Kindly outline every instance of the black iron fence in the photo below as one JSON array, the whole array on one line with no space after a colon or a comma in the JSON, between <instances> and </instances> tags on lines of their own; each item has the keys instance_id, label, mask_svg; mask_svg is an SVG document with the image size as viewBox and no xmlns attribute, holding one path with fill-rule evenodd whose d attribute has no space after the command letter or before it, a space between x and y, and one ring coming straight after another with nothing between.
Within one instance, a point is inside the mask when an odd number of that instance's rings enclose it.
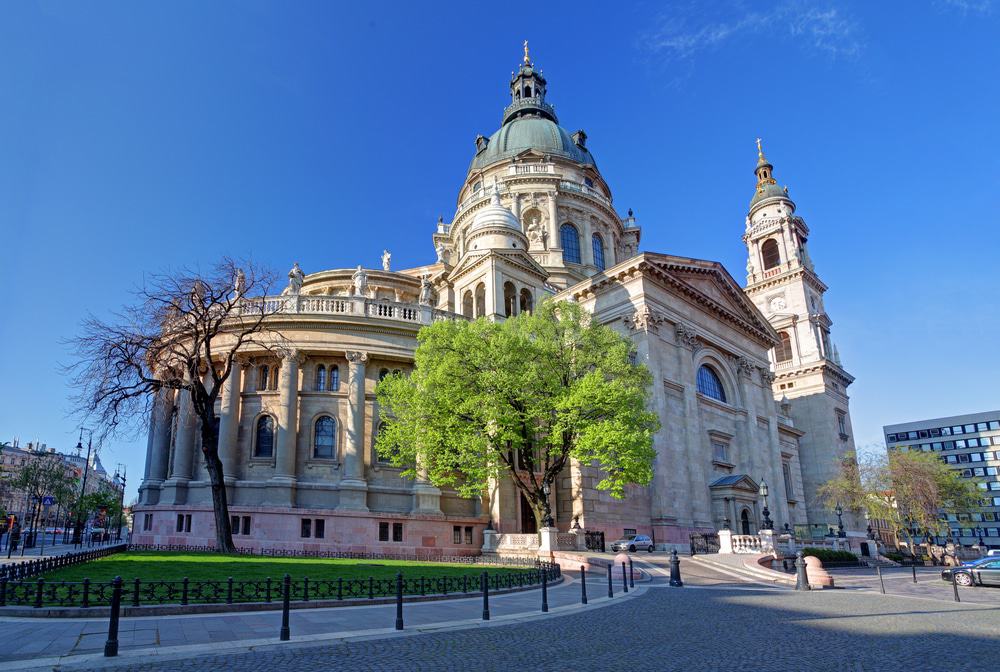
<instances>
[{"instance_id":1,"label":"black iron fence","mask_svg":"<svg viewBox=\"0 0 1000 672\"><path fill-rule=\"evenodd\" d=\"M689 535L690 543L690 554L695 555L699 553L707 554L712 553L719 553L720 545L719 537L717 533L693 533Z\"/></svg>"},{"instance_id":2,"label":"black iron fence","mask_svg":"<svg viewBox=\"0 0 1000 672\"><path fill-rule=\"evenodd\" d=\"M62 568L83 563L124 551L126 548L126 544L118 544L98 549L78 552L36 560L0 565L0 579L11 581L17 581Z\"/></svg>"},{"instance_id":3,"label":"black iron fence","mask_svg":"<svg viewBox=\"0 0 1000 672\"><path fill-rule=\"evenodd\" d=\"M505 557L485 558L481 556L454 556L394 553L373 553L326 551L307 551L277 548L261 549L237 548L235 554L251 557L286 558L321 558L371 560L389 560L448 563L453 564L512 566L523 566L527 564L536 564L536 559L530 556L520 557ZM132 551L181 552L216 552L216 547L209 545L200 546L131 544L127 550Z\"/></svg>"},{"instance_id":4,"label":"black iron fence","mask_svg":"<svg viewBox=\"0 0 1000 672\"><path fill-rule=\"evenodd\" d=\"M594 551L605 552L605 537L604 532L598 531L587 531L585 534L586 549Z\"/></svg>"},{"instance_id":5,"label":"black iron fence","mask_svg":"<svg viewBox=\"0 0 1000 672\"><path fill-rule=\"evenodd\" d=\"M281 581L277 579L250 580L194 581L186 578L180 581L150 581L137 578L122 585L122 604L133 607L170 604L190 605L207 604L266 603L281 599ZM3 576L0 580L0 606L61 607L101 607L109 605L113 592L113 582L92 582L88 579L78 582L47 582L42 578L32 581L12 581ZM396 596L397 578L313 579L303 577L290 582L290 600L295 601L333 601L382 598ZM472 575L445 577L403 577L403 594L413 596L461 594L482 592L481 577ZM529 587L561 578L561 567L556 563L538 562L536 567L495 573L486 577L488 588L495 591Z\"/></svg>"}]
</instances>

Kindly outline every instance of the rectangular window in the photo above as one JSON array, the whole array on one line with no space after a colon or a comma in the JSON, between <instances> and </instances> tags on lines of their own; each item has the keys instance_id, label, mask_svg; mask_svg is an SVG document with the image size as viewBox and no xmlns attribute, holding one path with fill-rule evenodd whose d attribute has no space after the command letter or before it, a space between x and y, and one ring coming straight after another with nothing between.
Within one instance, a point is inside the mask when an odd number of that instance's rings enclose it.
<instances>
[{"instance_id":1,"label":"rectangular window","mask_svg":"<svg viewBox=\"0 0 1000 672\"><path fill-rule=\"evenodd\" d=\"M990 421L988 424L989 430L1000 430L1000 421Z\"/></svg>"},{"instance_id":2,"label":"rectangular window","mask_svg":"<svg viewBox=\"0 0 1000 672\"><path fill-rule=\"evenodd\" d=\"M940 437L941 435L941 431L939 428L929 429L929 433L931 437Z\"/></svg>"},{"instance_id":3,"label":"rectangular window","mask_svg":"<svg viewBox=\"0 0 1000 672\"><path fill-rule=\"evenodd\" d=\"M970 454L970 458L972 462L981 462L982 460L982 453L972 453Z\"/></svg>"},{"instance_id":4,"label":"rectangular window","mask_svg":"<svg viewBox=\"0 0 1000 672\"><path fill-rule=\"evenodd\" d=\"M625 537L634 536L638 533L636 529L629 528L625 528L624 531L624 535Z\"/></svg>"},{"instance_id":5,"label":"rectangular window","mask_svg":"<svg viewBox=\"0 0 1000 672\"><path fill-rule=\"evenodd\" d=\"M184 531L188 533L191 532L191 527L192 517L190 514L186 514L185 517L185 527Z\"/></svg>"},{"instance_id":6,"label":"rectangular window","mask_svg":"<svg viewBox=\"0 0 1000 672\"><path fill-rule=\"evenodd\" d=\"M726 443L718 441L712 441L713 455L713 460L720 462L729 463L729 448Z\"/></svg>"},{"instance_id":7,"label":"rectangular window","mask_svg":"<svg viewBox=\"0 0 1000 672\"><path fill-rule=\"evenodd\" d=\"M956 426L952 426L951 430L954 435L959 435L964 433L963 427L960 425Z\"/></svg>"},{"instance_id":8,"label":"rectangular window","mask_svg":"<svg viewBox=\"0 0 1000 672\"><path fill-rule=\"evenodd\" d=\"M935 451L941 451L942 449L942 443L940 442L934 442L930 445L932 445L932 450Z\"/></svg>"},{"instance_id":9,"label":"rectangular window","mask_svg":"<svg viewBox=\"0 0 1000 672\"><path fill-rule=\"evenodd\" d=\"M1000 497L994 497L992 498L993 506L1000 506Z\"/></svg>"},{"instance_id":10,"label":"rectangular window","mask_svg":"<svg viewBox=\"0 0 1000 672\"><path fill-rule=\"evenodd\" d=\"M964 429L965 433L973 433L977 430L974 424L966 424L965 426L964 424Z\"/></svg>"},{"instance_id":11,"label":"rectangular window","mask_svg":"<svg viewBox=\"0 0 1000 672\"><path fill-rule=\"evenodd\" d=\"M985 472L984 468L980 467L978 467L973 469L973 475L976 476L985 476Z\"/></svg>"},{"instance_id":12,"label":"rectangular window","mask_svg":"<svg viewBox=\"0 0 1000 672\"><path fill-rule=\"evenodd\" d=\"M184 532L184 514L177 514L177 521L176 532Z\"/></svg>"},{"instance_id":13,"label":"rectangular window","mask_svg":"<svg viewBox=\"0 0 1000 672\"><path fill-rule=\"evenodd\" d=\"M311 536L311 519L301 519L301 531L300 536L303 538L307 538Z\"/></svg>"},{"instance_id":14,"label":"rectangular window","mask_svg":"<svg viewBox=\"0 0 1000 672\"><path fill-rule=\"evenodd\" d=\"M467 526L463 529L465 529L465 543L469 544L473 544L473 526Z\"/></svg>"},{"instance_id":15,"label":"rectangular window","mask_svg":"<svg viewBox=\"0 0 1000 672\"><path fill-rule=\"evenodd\" d=\"M957 449L962 449L966 448L967 443L966 440L959 440L955 442L955 445Z\"/></svg>"},{"instance_id":16,"label":"rectangular window","mask_svg":"<svg viewBox=\"0 0 1000 672\"><path fill-rule=\"evenodd\" d=\"M782 462L782 471L786 495L786 499L790 500L794 498L794 491L792 482L790 466L788 462Z\"/></svg>"},{"instance_id":17,"label":"rectangular window","mask_svg":"<svg viewBox=\"0 0 1000 672\"><path fill-rule=\"evenodd\" d=\"M998 472L997 471L997 467L986 467L986 475L991 476L996 476Z\"/></svg>"},{"instance_id":18,"label":"rectangular window","mask_svg":"<svg viewBox=\"0 0 1000 672\"><path fill-rule=\"evenodd\" d=\"M995 445L1000 445L1000 436L996 436L992 437L992 444Z\"/></svg>"},{"instance_id":19,"label":"rectangular window","mask_svg":"<svg viewBox=\"0 0 1000 672\"><path fill-rule=\"evenodd\" d=\"M887 442L895 442L896 440L896 434L888 434L886 438Z\"/></svg>"},{"instance_id":20,"label":"rectangular window","mask_svg":"<svg viewBox=\"0 0 1000 672\"><path fill-rule=\"evenodd\" d=\"M240 534L240 521L239 516L231 516L231 522L230 520L231 530L232 534Z\"/></svg>"},{"instance_id":21,"label":"rectangular window","mask_svg":"<svg viewBox=\"0 0 1000 672\"><path fill-rule=\"evenodd\" d=\"M453 526L453 543L458 544L462 543L462 530L461 526Z\"/></svg>"},{"instance_id":22,"label":"rectangular window","mask_svg":"<svg viewBox=\"0 0 1000 672\"><path fill-rule=\"evenodd\" d=\"M325 519L314 519L314 538L320 539L324 538L325 534Z\"/></svg>"},{"instance_id":23,"label":"rectangular window","mask_svg":"<svg viewBox=\"0 0 1000 672\"><path fill-rule=\"evenodd\" d=\"M956 464L958 460L956 455L950 455L945 459L947 459L947 463L952 464Z\"/></svg>"},{"instance_id":24,"label":"rectangular window","mask_svg":"<svg viewBox=\"0 0 1000 672\"><path fill-rule=\"evenodd\" d=\"M389 522L379 522L379 534L378 539L385 542L389 541Z\"/></svg>"},{"instance_id":25,"label":"rectangular window","mask_svg":"<svg viewBox=\"0 0 1000 672\"><path fill-rule=\"evenodd\" d=\"M914 440L918 438L918 435L916 431L909 431L908 434L907 438L910 440Z\"/></svg>"},{"instance_id":26,"label":"rectangular window","mask_svg":"<svg viewBox=\"0 0 1000 672\"><path fill-rule=\"evenodd\" d=\"M942 443L945 450L953 450L955 447L955 442L953 441L946 441Z\"/></svg>"},{"instance_id":27,"label":"rectangular window","mask_svg":"<svg viewBox=\"0 0 1000 672\"><path fill-rule=\"evenodd\" d=\"M976 424L976 430L980 432L986 431L988 430L988 426L986 422L981 422Z\"/></svg>"},{"instance_id":28,"label":"rectangular window","mask_svg":"<svg viewBox=\"0 0 1000 672\"><path fill-rule=\"evenodd\" d=\"M949 436L952 434L951 429L950 427L942 427L941 430L941 435L944 436Z\"/></svg>"},{"instance_id":29,"label":"rectangular window","mask_svg":"<svg viewBox=\"0 0 1000 672\"><path fill-rule=\"evenodd\" d=\"M928 438L928 434L927 430L919 430L918 433L919 438L923 439L924 438Z\"/></svg>"},{"instance_id":30,"label":"rectangular window","mask_svg":"<svg viewBox=\"0 0 1000 672\"><path fill-rule=\"evenodd\" d=\"M242 535L249 535L251 531L251 516L242 516Z\"/></svg>"},{"instance_id":31,"label":"rectangular window","mask_svg":"<svg viewBox=\"0 0 1000 672\"><path fill-rule=\"evenodd\" d=\"M403 542L403 523L393 523L392 531L393 533L393 542Z\"/></svg>"},{"instance_id":32,"label":"rectangular window","mask_svg":"<svg viewBox=\"0 0 1000 672\"><path fill-rule=\"evenodd\" d=\"M967 454L959 454L958 457L960 463L968 463L969 461L969 455Z\"/></svg>"},{"instance_id":33,"label":"rectangular window","mask_svg":"<svg viewBox=\"0 0 1000 672\"><path fill-rule=\"evenodd\" d=\"M152 528L152 514L144 514L143 525L143 531L150 531Z\"/></svg>"}]
</instances>

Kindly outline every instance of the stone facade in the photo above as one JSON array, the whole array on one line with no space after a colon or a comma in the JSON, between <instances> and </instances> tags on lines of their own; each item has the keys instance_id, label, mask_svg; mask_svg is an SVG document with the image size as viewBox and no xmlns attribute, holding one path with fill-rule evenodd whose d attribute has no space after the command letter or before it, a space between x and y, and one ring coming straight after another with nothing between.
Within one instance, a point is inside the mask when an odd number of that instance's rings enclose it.
<instances>
[{"instance_id":1,"label":"stone facade","mask_svg":"<svg viewBox=\"0 0 1000 672\"><path fill-rule=\"evenodd\" d=\"M625 529L654 535L658 547L687 546L689 534L740 525L756 530L763 518L757 490L762 479L770 485L770 513L777 525L804 527L826 515L809 502L818 479L835 467L836 453L823 451L832 425L821 417L828 409L848 407L843 390L822 387L828 379L847 385L850 377L829 357L807 360L821 368L796 369L796 388L783 408L774 399L789 373L772 362L781 322L761 304L762 281L752 274L745 291L719 263L638 251L641 231L630 211L624 218L613 209L611 192L586 147L586 133L566 133L546 100L547 82L527 59L510 81L511 98L501 129L488 139L481 135L451 222L439 221L433 236L435 262L416 268L390 272L390 253L383 254L381 269L344 269L305 274L293 266L284 294L266 299L275 310L269 319L290 343L291 353L282 358L248 348L219 401L220 447L239 546L310 551L385 551L432 554L478 553L488 521L504 534L534 533L534 520L510 480L498 482L474 501L419 480L407 481L373 453L380 417L373 390L382 374L411 367L418 328L439 319L505 319L550 298L577 301L601 321L634 340L636 355L653 373L652 403L664 426L655 438L656 459L654 483L630 488L622 501L595 490L599 475L593 465L570 464L551 495L557 528L567 533L576 519L583 528L617 538ZM189 399L165 394L158 400L151 425L147 465L133 537L137 543L199 545L213 543L208 483ZM791 306L793 291L816 276L787 273L768 282L782 282ZM824 405L797 396L817 379ZM807 324L829 327L826 315L810 317ZM758 241L747 228L752 258ZM703 374L712 380L711 389L701 387Z\"/></svg>"}]
</instances>

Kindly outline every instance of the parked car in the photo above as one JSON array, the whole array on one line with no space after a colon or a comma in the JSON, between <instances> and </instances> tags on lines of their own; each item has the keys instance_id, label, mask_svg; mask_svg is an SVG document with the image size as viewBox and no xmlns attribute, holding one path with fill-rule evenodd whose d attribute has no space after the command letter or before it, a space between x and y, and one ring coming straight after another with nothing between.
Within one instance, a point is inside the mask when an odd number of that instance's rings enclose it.
<instances>
[{"instance_id":1,"label":"parked car","mask_svg":"<svg viewBox=\"0 0 1000 672\"><path fill-rule=\"evenodd\" d=\"M963 586L1000 586L1000 559L994 556L984 558L973 562L967 563L955 568L943 570L941 574L942 580L952 582L952 572L954 572L954 579L957 584Z\"/></svg>"},{"instance_id":2,"label":"parked car","mask_svg":"<svg viewBox=\"0 0 1000 672\"><path fill-rule=\"evenodd\" d=\"M610 548L612 552L624 551L635 552L638 550L645 550L652 553L654 549L654 545L650 537L646 535L627 535L611 543Z\"/></svg>"}]
</instances>

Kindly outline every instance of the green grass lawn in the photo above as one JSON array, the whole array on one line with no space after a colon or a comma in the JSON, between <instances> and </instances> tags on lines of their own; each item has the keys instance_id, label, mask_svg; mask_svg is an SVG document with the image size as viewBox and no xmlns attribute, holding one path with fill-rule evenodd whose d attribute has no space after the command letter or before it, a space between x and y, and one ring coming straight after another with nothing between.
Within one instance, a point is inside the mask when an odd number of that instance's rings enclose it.
<instances>
[{"instance_id":1,"label":"green grass lawn","mask_svg":"<svg viewBox=\"0 0 1000 672\"><path fill-rule=\"evenodd\" d=\"M286 573L297 580L307 577L311 580L366 579L370 576L379 579L394 578L399 571L407 578L424 577L429 578L444 577L479 576L485 570L491 574L515 572L517 568L391 560L368 560L321 558L271 558L205 553L153 552L128 552L115 554L90 562L49 572L42 577L47 582L69 581L78 582L88 577L92 582L110 581L116 576L121 576L126 586L137 577L143 581L182 581L185 577L193 581L226 581L230 576L236 581L263 580L269 577L278 582Z\"/></svg>"}]
</instances>

